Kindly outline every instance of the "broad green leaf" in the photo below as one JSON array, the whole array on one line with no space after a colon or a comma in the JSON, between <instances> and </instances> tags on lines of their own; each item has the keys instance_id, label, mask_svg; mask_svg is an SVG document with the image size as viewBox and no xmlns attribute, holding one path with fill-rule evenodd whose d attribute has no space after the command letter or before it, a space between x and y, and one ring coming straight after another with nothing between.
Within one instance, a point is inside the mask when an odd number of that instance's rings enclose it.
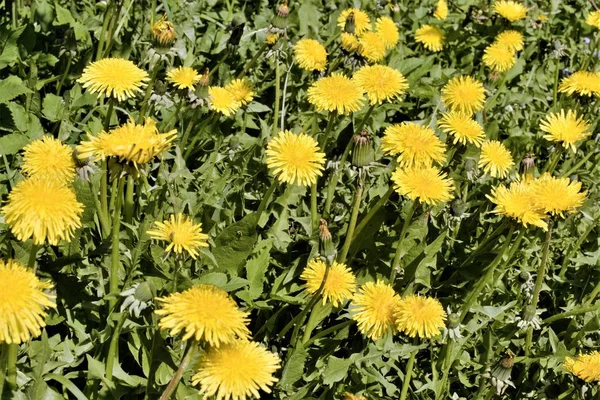
<instances>
[{"instance_id":1,"label":"broad green leaf","mask_svg":"<svg viewBox=\"0 0 600 400\"><path fill-rule=\"evenodd\" d=\"M0 103L6 103L11 100L12 100L21 95L26 94L33 93L24 83L18 76L11 75L6 78L0 81Z\"/></svg>"},{"instance_id":2,"label":"broad green leaf","mask_svg":"<svg viewBox=\"0 0 600 400\"><path fill-rule=\"evenodd\" d=\"M221 271L227 271L234 275L237 275L252 252L257 239L256 224L257 226L257 213L252 213L247 215L239 221L227 227L222 231L218 235L215 239L215 247L212 252L216 260Z\"/></svg>"}]
</instances>

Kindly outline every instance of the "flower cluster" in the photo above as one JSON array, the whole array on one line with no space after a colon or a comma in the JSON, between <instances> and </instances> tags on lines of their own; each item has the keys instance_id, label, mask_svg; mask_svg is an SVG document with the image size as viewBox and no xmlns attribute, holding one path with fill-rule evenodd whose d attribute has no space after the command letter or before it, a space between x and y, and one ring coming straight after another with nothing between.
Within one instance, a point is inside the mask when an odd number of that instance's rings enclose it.
<instances>
[{"instance_id":1,"label":"flower cluster","mask_svg":"<svg viewBox=\"0 0 600 400\"><path fill-rule=\"evenodd\" d=\"M499 34L496 38L494 42L485 49L482 61L487 66L494 72L505 72L512 68L515 65L517 57L517 52L523 50L524 46L523 40L523 36L520 32L513 30L508 30Z\"/></svg>"}]
</instances>

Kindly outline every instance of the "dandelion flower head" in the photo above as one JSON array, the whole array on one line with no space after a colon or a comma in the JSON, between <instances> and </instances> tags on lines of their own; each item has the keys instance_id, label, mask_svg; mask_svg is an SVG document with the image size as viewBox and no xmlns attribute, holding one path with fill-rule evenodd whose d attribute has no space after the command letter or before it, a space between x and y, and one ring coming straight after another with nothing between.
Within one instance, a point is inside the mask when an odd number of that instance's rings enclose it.
<instances>
[{"instance_id":1,"label":"dandelion flower head","mask_svg":"<svg viewBox=\"0 0 600 400\"><path fill-rule=\"evenodd\" d=\"M362 286L352 300L352 317L357 323L359 331L364 335L373 340L383 337L386 332L395 332L395 323L394 314L400 298L394 291L392 287L382 281L368 282Z\"/></svg>"},{"instance_id":2,"label":"dandelion flower head","mask_svg":"<svg viewBox=\"0 0 600 400\"><path fill-rule=\"evenodd\" d=\"M593 26L599 29L600 29L600 9L596 11L590 12L586 18L586 24Z\"/></svg>"},{"instance_id":3,"label":"dandelion flower head","mask_svg":"<svg viewBox=\"0 0 600 400\"><path fill-rule=\"evenodd\" d=\"M483 60L482 58L484 64L495 72L505 72L512 68L516 62L516 54L511 48L501 43L495 42L487 47L484 51Z\"/></svg>"},{"instance_id":4,"label":"dandelion flower head","mask_svg":"<svg viewBox=\"0 0 600 400\"><path fill-rule=\"evenodd\" d=\"M447 202L453 198L454 184L452 180L443 172L438 168L434 166L414 166L404 168L398 167L392 175L391 179L393 180L395 190L401 195L413 200L418 200L422 203L434 205L443 202Z\"/></svg>"},{"instance_id":5,"label":"dandelion flower head","mask_svg":"<svg viewBox=\"0 0 600 400\"><path fill-rule=\"evenodd\" d=\"M88 88L91 93L99 93L122 101L134 96L136 92L141 92L143 87L149 79L147 72L139 68L131 61L119 58L106 58L92 63L85 68L82 75L77 81L82 84L84 88Z\"/></svg>"},{"instance_id":6,"label":"dandelion flower head","mask_svg":"<svg viewBox=\"0 0 600 400\"><path fill-rule=\"evenodd\" d=\"M445 325L446 314L441 303L437 299L429 297L414 295L408 295L399 301L395 314L397 329L410 337L431 338L440 334Z\"/></svg>"},{"instance_id":7,"label":"dandelion flower head","mask_svg":"<svg viewBox=\"0 0 600 400\"><path fill-rule=\"evenodd\" d=\"M359 37L359 47L358 51L361 56L365 58L368 62L372 63L376 63L381 61L385 57L386 53L386 43L382 37L382 36L375 32L367 32Z\"/></svg>"},{"instance_id":8,"label":"dandelion flower head","mask_svg":"<svg viewBox=\"0 0 600 400\"><path fill-rule=\"evenodd\" d=\"M546 230L548 225L544 220L545 215L543 211L537 204L535 200L533 188L530 180L513 181L509 187L501 185L493 189L491 195L486 196L490 201L496 205L495 213L515 219L525 226L529 224L540 227Z\"/></svg>"},{"instance_id":9,"label":"dandelion flower head","mask_svg":"<svg viewBox=\"0 0 600 400\"><path fill-rule=\"evenodd\" d=\"M180 213L175 215L171 215L169 219L162 222L155 222L155 228L148 231L149 236L153 239L170 242L165 250L168 252L173 251L177 254L181 254L185 252L189 253L192 258L196 259L198 255L198 249L208 246L207 240L209 236L203 233L201 224L195 224L192 219Z\"/></svg>"},{"instance_id":10,"label":"dandelion flower head","mask_svg":"<svg viewBox=\"0 0 600 400\"><path fill-rule=\"evenodd\" d=\"M530 183L533 187L534 201L538 207L547 213L563 216L564 212L572 212L581 207L586 199L587 195L586 191L581 191L582 186L581 182L572 181L567 177L560 178L554 177L547 173Z\"/></svg>"},{"instance_id":11,"label":"dandelion flower head","mask_svg":"<svg viewBox=\"0 0 600 400\"><path fill-rule=\"evenodd\" d=\"M188 67L179 67L169 71L167 74L167 80L171 83L178 89L186 89L193 90L194 86L201 78L201 77L195 69Z\"/></svg>"},{"instance_id":12,"label":"dandelion flower head","mask_svg":"<svg viewBox=\"0 0 600 400\"><path fill-rule=\"evenodd\" d=\"M441 20L445 20L448 16L448 8L447 1L445 0L438 0L434 14L433 14L436 19Z\"/></svg>"},{"instance_id":13,"label":"dandelion flower head","mask_svg":"<svg viewBox=\"0 0 600 400\"><path fill-rule=\"evenodd\" d=\"M569 95L576 93L583 96L593 96L600 97L600 72L577 71L569 76L562 79L559 86L559 92L568 94Z\"/></svg>"},{"instance_id":14,"label":"dandelion flower head","mask_svg":"<svg viewBox=\"0 0 600 400\"><path fill-rule=\"evenodd\" d=\"M250 83L245 79L235 79L225 86L225 89L229 91L233 96L235 101L239 102L243 106L247 104L253 100L254 96L254 90Z\"/></svg>"},{"instance_id":15,"label":"dandelion flower head","mask_svg":"<svg viewBox=\"0 0 600 400\"><path fill-rule=\"evenodd\" d=\"M451 79L442 89L441 97L445 105L453 110L462 111L471 115L480 110L483 109L485 98L485 90L481 82L469 76L458 76Z\"/></svg>"},{"instance_id":16,"label":"dandelion flower head","mask_svg":"<svg viewBox=\"0 0 600 400\"><path fill-rule=\"evenodd\" d=\"M550 141L563 143L567 147L571 148L574 152L576 149L575 144L579 141L591 136L591 127L589 123L572 110L568 110L566 115L564 109L557 113L549 113L545 120L541 122L540 127L542 131L548 133L543 137Z\"/></svg>"},{"instance_id":17,"label":"dandelion flower head","mask_svg":"<svg viewBox=\"0 0 600 400\"><path fill-rule=\"evenodd\" d=\"M353 25L355 31L347 33L353 33L358 36L360 36L371 29L371 23L368 14L361 10L356 8L350 8L342 11L337 20L338 24L342 31L345 31L346 27L349 22ZM352 17L352 22L347 20Z\"/></svg>"},{"instance_id":18,"label":"dandelion flower head","mask_svg":"<svg viewBox=\"0 0 600 400\"><path fill-rule=\"evenodd\" d=\"M294 53L296 60L301 68L308 71L323 71L327 64L327 52L324 46L317 41L312 39L308 39L304 38L299 40L294 47Z\"/></svg>"},{"instance_id":19,"label":"dandelion flower head","mask_svg":"<svg viewBox=\"0 0 600 400\"><path fill-rule=\"evenodd\" d=\"M363 92L357 82L339 73L334 73L330 76L322 78L312 84L307 93L308 97L308 101L316 107L318 111L336 111L340 114L346 115L359 110L363 104Z\"/></svg>"},{"instance_id":20,"label":"dandelion flower head","mask_svg":"<svg viewBox=\"0 0 600 400\"><path fill-rule=\"evenodd\" d=\"M511 22L515 22L525 18L527 12L527 8L519 2L510 0L503 0L501 1L496 1L493 7L494 11Z\"/></svg>"},{"instance_id":21,"label":"dandelion flower head","mask_svg":"<svg viewBox=\"0 0 600 400\"><path fill-rule=\"evenodd\" d=\"M600 352L595 351L588 354L582 354L574 358L570 357L566 357L564 365L567 370L581 379L588 383L600 381Z\"/></svg>"},{"instance_id":22,"label":"dandelion flower head","mask_svg":"<svg viewBox=\"0 0 600 400\"><path fill-rule=\"evenodd\" d=\"M444 44L445 36L441 29L435 26L431 25L424 25L418 29L415 34L415 40L419 43L423 44L425 48L431 51L437 52L442 50Z\"/></svg>"},{"instance_id":23,"label":"dandelion flower head","mask_svg":"<svg viewBox=\"0 0 600 400\"><path fill-rule=\"evenodd\" d=\"M523 35L519 32L515 30L507 30L500 33L496 38L494 42L509 49L514 52L520 51L524 49L524 40Z\"/></svg>"},{"instance_id":24,"label":"dandelion flower head","mask_svg":"<svg viewBox=\"0 0 600 400\"><path fill-rule=\"evenodd\" d=\"M325 305L329 300L335 308L347 300L351 298L355 290L356 280L352 272L345 264L339 263L334 261L328 270L326 283L323 287L322 301ZM311 259L308 263L301 276L302 280L306 281L306 291L311 294L316 293L319 289L324 278L327 266L325 262L319 259Z\"/></svg>"},{"instance_id":25,"label":"dandelion flower head","mask_svg":"<svg viewBox=\"0 0 600 400\"><path fill-rule=\"evenodd\" d=\"M397 45L400 37L399 33L398 28L392 19L387 16L379 18L376 22L376 33L380 36L383 41L387 50Z\"/></svg>"},{"instance_id":26,"label":"dandelion flower head","mask_svg":"<svg viewBox=\"0 0 600 400\"><path fill-rule=\"evenodd\" d=\"M385 101L390 101L403 95L408 88L408 82L402 73L395 69L382 65L372 65L363 67L355 73L353 77L356 82L362 89L366 93L371 105L380 104Z\"/></svg>"},{"instance_id":27,"label":"dandelion flower head","mask_svg":"<svg viewBox=\"0 0 600 400\"><path fill-rule=\"evenodd\" d=\"M230 116L236 113L237 111L242 105L241 101L237 100L235 94L231 91L226 88L217 86L211 86L208 90L209 97L211 108L216 111L226 116Z\"/></svg>"},{"instance_id":28,"label":"dandelion flower head","mask_svg":"<svg viewBox=\"0 0 600 400\"><path fill-rule=\"evenodd\" d=\"M65 183L73 181L75 173L75 163L73 157L73 151L71 147L48 135L44 135L41 139L34 140L24 148L22 170L27 176L31 177L38 176L44 179L56 180Z\"/></svg>"},{"instance_id":29,"label":"dandelion flower head","mask_svg":"<svg viewBox=\"0 0 600 400\"><path fill-rule=\"evenodd\" d=\"M441 163L445 158L445 144L436 136L434 131L428 127L422 126L414 123L405 122L390 126L385 130L382 142L382 151L386 154L397 156L399 163L403 166L428 166L434 163Z\"/></svg>"},{"instance_id":30,"label":"dandelion flower head","mask_svg":"<svg viewBox=\"0 0 600 400\"><path fill-rule=\"evenodd\" d=\"M481 147L481 151L478 165L488 174L493 177L505 178L514 166L514 162L511 153L500 141L490 140L483 143Z\"/></svg>"},{"instance_id":31,"label":"dandelion flower head","mask_svg":"<svg viewBox=\"0 0 600 400\"><path fill-rule=\"evenodd\" d=\"M482 126L468 114L460 111L450 111L442 115L442 117L438 123L439 127L445 132L453 136L453 143L460 143L464 145L468 143L480 146L485 139L485 134Z\"/></svg>"}]
</instances>

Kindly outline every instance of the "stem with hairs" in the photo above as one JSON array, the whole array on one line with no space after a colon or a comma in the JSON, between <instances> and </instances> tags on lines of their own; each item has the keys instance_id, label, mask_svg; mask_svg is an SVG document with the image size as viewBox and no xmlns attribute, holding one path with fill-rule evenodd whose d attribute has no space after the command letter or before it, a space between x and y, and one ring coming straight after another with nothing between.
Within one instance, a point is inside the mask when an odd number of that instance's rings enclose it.
<instances>
[{"instance_id":1,"label":"stem with hairs","mask_svg":"<svg viewBox=\"0 0 600 400\"><path fill-rule=\"evenodd\" d=\"M124 193L125 176L122 176L118 178L118 183L115 201L115 205L113 217L111 239L111 267L109 281L109 291L110 297L108 302L109 312L112 312L116 304L119 288L119 279L118 274L120 263L119 238L120 230L120 222L122 204Z\"/></svg>"},{"instance_id":2,"label":"stem with hairs","mask_svg":"<svg viewBox=\"0 0 600 400\"><path fill-rule=\"evenodd\" d=\"M406 400L408 391L410 384L414 367L416 356L418 352L418 348L412 351L406 367L405 377L403 382L400 396L399 400Z\"/></svg>"},{"instance_id":3,"label":"stem with hairs","mask_svg":"<svg viewBox=\"0 0 600 400\"><path fill-rule=\"evenodd\" d=\"M364 186L364 175L361 173L359 173L359 177L358 186L356 190L350 219L344 243L342 249L338 258L338 262L342 264L346 262L347 257L354 234L359 212L362 197Z\"/></svg>"},{"instance_id":4,"label":"stem with hairs","mask_svg":"<svg viewBox=\"0 0 600 400\"><path fill-rule=\"evenodd\" d=\"M168 400L171 396L177 387L185 371L191 362L196 352L197 344L193 341L189 341L183 358L175 374L164 391L160 397L160 400Z\"/></svg>"}]
</instances>

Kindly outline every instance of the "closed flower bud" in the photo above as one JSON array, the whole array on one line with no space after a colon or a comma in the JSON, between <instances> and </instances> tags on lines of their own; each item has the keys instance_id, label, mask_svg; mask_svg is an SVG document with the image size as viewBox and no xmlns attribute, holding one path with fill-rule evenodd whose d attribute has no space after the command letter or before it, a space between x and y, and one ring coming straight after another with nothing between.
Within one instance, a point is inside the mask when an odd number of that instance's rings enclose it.
<instances>
[{"instance_id":1,"label":"closed flower bud","mask_svg":"<svg viewBox=\"0 0 600 400\"><path fill-rule=\"evenodd\" d=\"M459 327L461 322L460 315L457 313L450 313L448 317L448 328L450 329L454 329Z\"/></svg>"},{"instance_id":2,"label":"closed flower bud","mask_svg":"<svg viewBox=\"0 0 600 400\"><path fill-rule=\"evenodd\" d=\"M535 158L534 153L527 153L523 158L521 162L523 169L524 174L528 174L533 172L533 168L535 167Z\"/></svg>"},{"instance_id":3,"label":"closed flower bud","mask_svg":"<svg viewBox=\"0 0 600 400\"><path fill-rule=\"evenodd\" d=\"M266 32L265 41L266 44L271 46L277 43L277 42L279 38L279 33L270 31Z\"/></svg>"},{"instance_id":4,"label":"closed flower bud","mask_svg":"<svg viewBox=\"0 0 600 400\"><path fill-rule=\"evenodd\" d=\"M162 47L170 47L176 39L176 31L173 24L169 21L166 20L167 16L165 14L163 17L153 24L151 28L154 42L158 45Z\"/></svg>"},{"instance_id":5,"label":"closed flower bud","mask_svg":"<svg viewBox=\"0 0 600 400\"><path fill-rule=\"evenodd\" d=\"M465 202L461 199L455 199L451 204L451 208L453 216L461 218L466 211L467 210L467 206Z\"/></svg>"},{"instance_id":6,"label":"closed flower bud","mask_svg":"<svg viewBox=\"0 0 600 400\"><path fill-rule=\"evenodd\" d=\"M279 29L283 29L287 28L287 18L290 11L286 0L278 6L276 14L271 23L274 27Z\"/></svg>"},{"instance_id":7,"label":"closed flower bud","mask_svg":"<svg viewBox=\"0 0 600 400\"><path fill-rule=\"evenodd\" d=\"M354 13L350 13L346 18L346 22L344 28L344 32L347 33L354 34L356 29Z\"/></svg>"},{"instance_id":8,"label":"closed flower bud","mask_svg":"<svg viewBox=\"0 0 600 400\"><path fill-rule=\"evenodd\" d=\"M321 219L319 229L319 249L321 256L325 257L331 262L335 256L336 252L332 239L332 235L328 229L327 222L325 219Z\"/></svg>"},{"instance_id":9,"label":"closed flower bud","mask_svg":"<svg viewBox=\"0 0 600 400\"><path fill-rule=\"evenodd\" d=\"M363 167L368 165L374 161L374 153L372 137L370 135L367 130L363 130L358 134L353 136L354 146L352 161L353 165L357 167Z\"/></svg>"},{"instance_id":10,"label":"closed flower bud","mask_svg":"<svg viewBox=\"0 0 600 400\"><path fill-rule=\"evenodd\" d=\"M146 281L139 284L135 290L134 294L136 299L143 302L147 302L153 300L156 295L156 288L155 284L151 281Z\"/></svg>"}]
</instances>

